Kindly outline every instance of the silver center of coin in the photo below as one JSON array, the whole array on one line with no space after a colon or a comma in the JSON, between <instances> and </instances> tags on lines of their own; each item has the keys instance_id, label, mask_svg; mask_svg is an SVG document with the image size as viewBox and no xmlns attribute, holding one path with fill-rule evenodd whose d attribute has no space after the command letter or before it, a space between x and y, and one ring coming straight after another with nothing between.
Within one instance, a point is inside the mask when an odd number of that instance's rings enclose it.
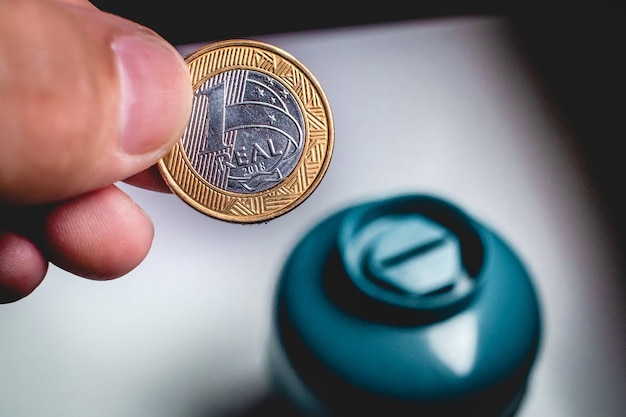
<instances>
[{"instance_id":1,"label":"silver center of coin","mask_svg":"<svg viewBox=\"0 0 626 417\"><path fill-rule=\"evenodd\" d=\"M263 73L247 70L232 70L217 75L209 79L198 88L194 97L191 119L183 138L182 143L189 161L198 174L214 186L226 191L247 194L264 191L278 184L295 169L302 153L305 141L305 128L303 115L296 99L281 82Z\"/></svg>"}]
</instances>

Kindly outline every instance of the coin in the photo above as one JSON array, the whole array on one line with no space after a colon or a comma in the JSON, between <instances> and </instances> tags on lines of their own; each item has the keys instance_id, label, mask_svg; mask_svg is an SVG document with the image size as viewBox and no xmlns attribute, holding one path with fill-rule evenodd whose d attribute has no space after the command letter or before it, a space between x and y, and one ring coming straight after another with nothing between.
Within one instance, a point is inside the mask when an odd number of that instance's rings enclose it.
<instances>
[{"instance_id":1,"label":"coin","mask_svg":"<svg viewBox=\"0 0 626 417\"><path fill-rule=\"evenodd\" d=\"M334 141L333 121L328 101L320 85L308 69L290 54L274 46L259 41L235 39L216 42L205 46L185 58L190 71L194 94L190 120L181 138L171 151L158 162L159 169L170 189L184 201L198 211L221 220L240 223L255 223L267 221L290 211L304 201L319 185L330 163Z\"/></svg>"}]
</instances>

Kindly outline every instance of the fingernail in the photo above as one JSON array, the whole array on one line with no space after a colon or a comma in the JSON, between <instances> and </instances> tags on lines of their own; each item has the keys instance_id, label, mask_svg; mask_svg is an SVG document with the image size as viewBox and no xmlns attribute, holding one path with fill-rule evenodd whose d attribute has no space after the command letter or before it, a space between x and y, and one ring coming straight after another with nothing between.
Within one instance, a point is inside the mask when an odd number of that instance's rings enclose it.
<instances>
[{"instance_id":1,"label":"fingernail","mask_svg":"<svg viewBox=\"0 0 626 417\"><path fill-rule=\"evenodd\" d=\"M121 124L120 146L122 151L131 155L141 155L149 153L165 153L180 137L189 116L192 97L192 89L188 70L182 59L175 50L164 41L151 36L141 35L137 37L128 36L118 38L112 43L112 48L117 57L121 94L120 98Z\"/></svg>"}]
</instances>

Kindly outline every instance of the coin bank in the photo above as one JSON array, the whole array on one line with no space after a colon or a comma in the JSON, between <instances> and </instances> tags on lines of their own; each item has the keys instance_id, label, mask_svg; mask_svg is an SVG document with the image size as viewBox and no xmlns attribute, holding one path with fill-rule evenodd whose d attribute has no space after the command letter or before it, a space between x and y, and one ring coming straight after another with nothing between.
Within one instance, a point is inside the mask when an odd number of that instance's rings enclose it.
<instances>
[{"instance_id":1,"label":"coin bank","mask_svg":"<svg viewBox=\"0 0 626 417\"><path fill-rule=\"evenodd\" d=\"M402 195L355 205L334 213L315 226L300 240L286 260L276 289L274 309L271 371L275 392L297 410L297 415L316 416L513 416L521 404L539 348L541 322L539 301L529 273L512 248L496 232L451 202L429 195Z\"/></svg>"}]
</instances>

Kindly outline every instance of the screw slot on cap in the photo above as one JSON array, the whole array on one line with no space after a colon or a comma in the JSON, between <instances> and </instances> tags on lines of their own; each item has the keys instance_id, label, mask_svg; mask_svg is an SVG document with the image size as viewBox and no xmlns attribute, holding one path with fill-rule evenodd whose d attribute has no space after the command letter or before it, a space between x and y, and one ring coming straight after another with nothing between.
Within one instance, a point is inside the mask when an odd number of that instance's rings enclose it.
<instances>
[{"instance_id":1,"label":"screw slot on cap","mask_svg":"<svg viewBox=\"0 0 626 417\"><path fill-rule=\"evenodd\" d=\"M419 197L394 199L381 205L373 204L349 214L344 221L340 238L340 244L344 266L349 277L359 290L375 301L411 310L430 311L448 309L468 299L477 287L476 264L483 262L472 255L468 266L468 252L482 256L482 245L468 218L461 212L443 201L421 196Z\"/></svg>"},{"instance_id":2,"label":"screw slot on cap","mask_svg":"<svg viewBox=\"0 0 626 417\"><path fill-rule=\"evenodd\" d=\"M373 222L365 227L379 229L375 236L368 237L368 241L361 243L365 246L362 252L362 269L368 278L401 293L414 296L442 293L453 288L456 281L464 274L462 264L458 239L443 227L422 216L413 215L395 218L385 217Z\"/></svg>"}]
</instances>

